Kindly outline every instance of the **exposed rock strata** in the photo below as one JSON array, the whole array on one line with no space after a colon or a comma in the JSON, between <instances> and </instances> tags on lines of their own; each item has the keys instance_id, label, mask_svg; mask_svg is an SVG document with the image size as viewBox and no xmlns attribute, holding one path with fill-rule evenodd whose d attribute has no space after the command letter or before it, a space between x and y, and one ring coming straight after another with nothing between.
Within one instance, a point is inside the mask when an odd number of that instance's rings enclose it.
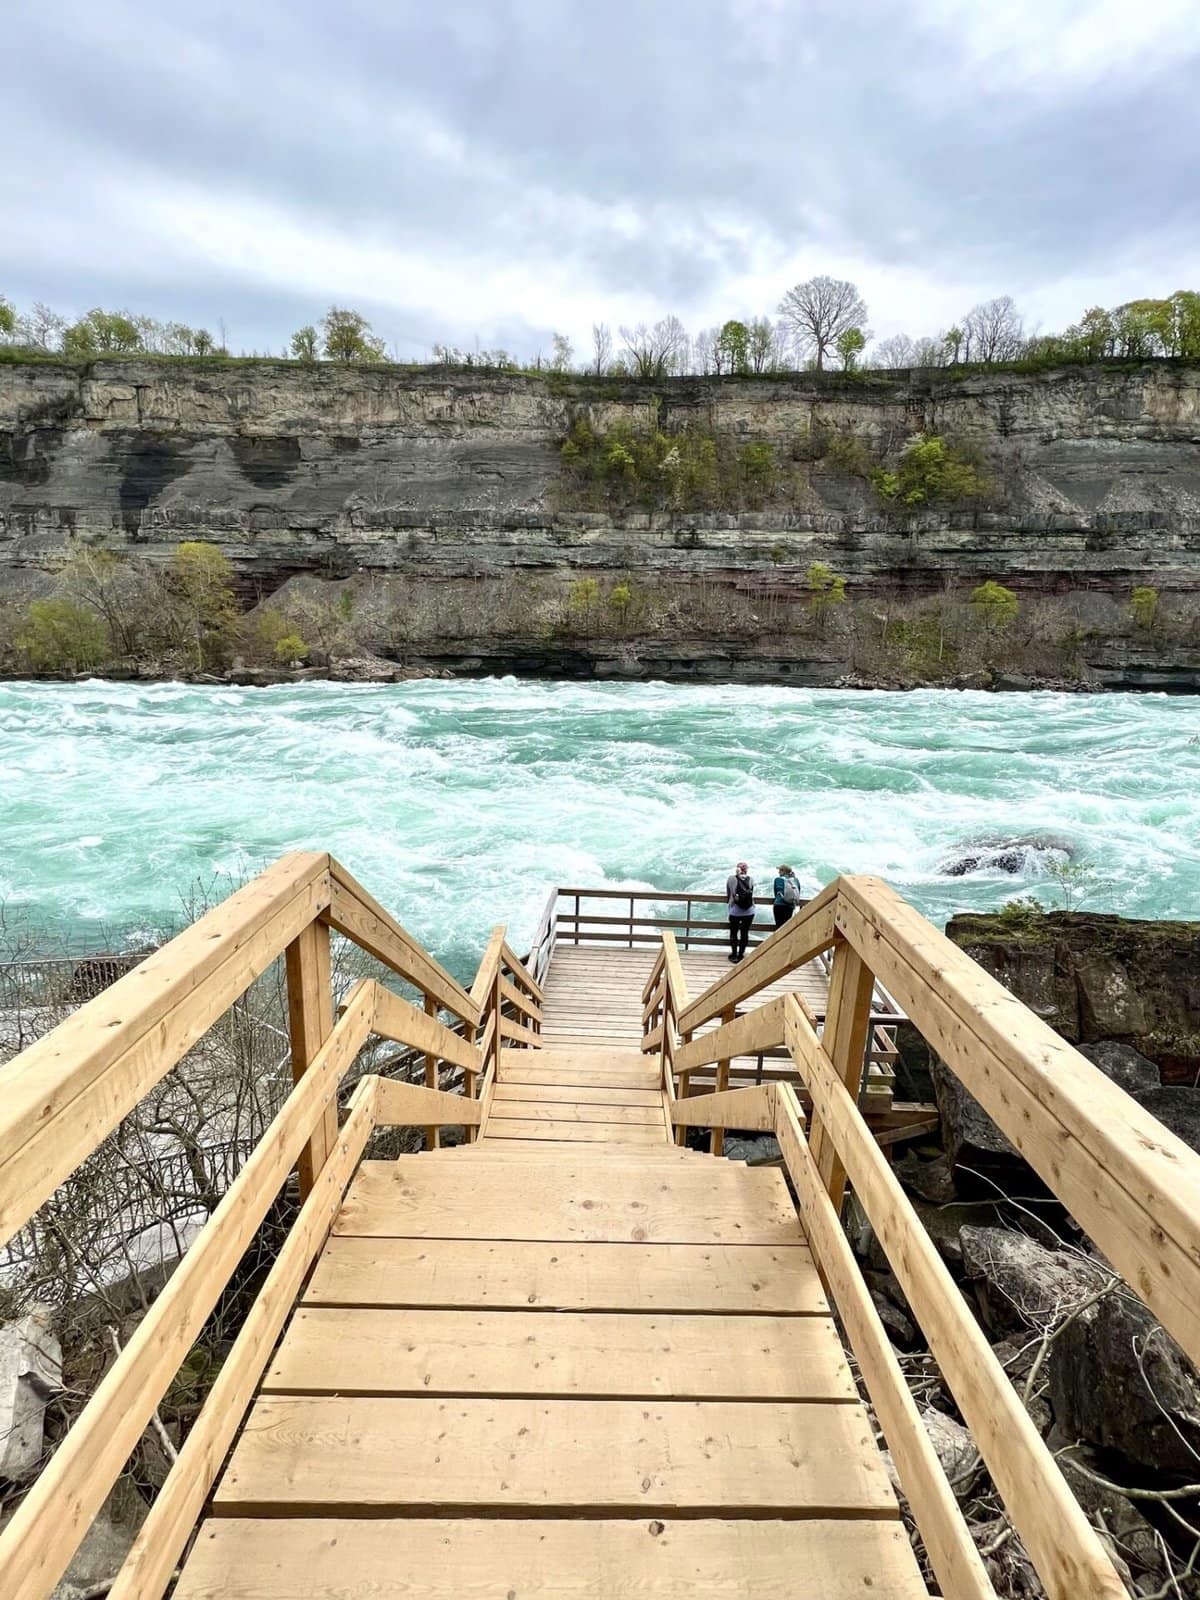
<instances>
[{"instance_id":1,"label":"exposed rock strata","mask_svg":"<svg viewBox=\"0 0 1200 1600\"><path fill-rule=\"evenodd\" d=\"M208 538L226 550L251 592L263 595L297 572L341 578L368 571L400 582L628 573L656 582L716 584L747 595L789 589L815 559L845 574L856 595L929 594L994 576L1020 591L1059 595L1080 626L1093 628L1083 664L1095 685L1188 688L1200 682L1200 640L1192 636L1200 583L1200 369L1170 364L952 378L910 374L669 381L654 385L327 365L131 361L0 366L0 590L34 590L73 537L165 559L180 539ZM605 429L618 420L645 421L654 400L662 427L695 418L730 443L769 442L793 478L788 507L754 512L613 515L564 509L558 444L576 414ZM726 640L711 626L670 625L667 636L624 644L616 667L595 640L577 646L578 671L833 682L851 666L838 640L779 643L768 620ZM982 450L997 489L985 510L886 512L866 482L804 455L813 427L851 434L877 455L923 430L941 432ZM470 637L412 643L417 664L456 670L572 670L572 650L495 635L486 610ZM1172 638L1131 641L1114 637L1131 585L1146 582L1160 589Z\"/></svg>"}]
</instances>

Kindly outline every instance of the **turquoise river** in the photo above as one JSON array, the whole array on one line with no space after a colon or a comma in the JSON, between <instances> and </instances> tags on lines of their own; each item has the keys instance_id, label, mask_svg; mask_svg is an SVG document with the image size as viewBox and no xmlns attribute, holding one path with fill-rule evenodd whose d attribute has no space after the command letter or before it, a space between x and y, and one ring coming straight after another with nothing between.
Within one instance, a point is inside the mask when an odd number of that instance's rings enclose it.
<instances>
[{"instance_id":1,"label":"turquoise river","mask_svg":"<svg viewBox=\"0 0 1200 1600\"><path fill-rule=\"evenodd\" d=\"M668 890L721 888L732 861L743 855L761 880L787 859L810 892L840 871L884 876L934 919L1031 893L1056 906L1062 891L1046 870L1069 857L1083 868L1082 906L1141 917L1200 918L1200 701L1162 696L804 691L784 688L555 683L503 680L352 686L314 683L263 690L164 684L0 684L0 917L9 945L85 948L151 938L286 849L328 847L456 971L470 971L492 923L507 919L518 946L533 931L548 889L555 882ZM1003 846L1010 871L984 866L953 877L946 868L983 847Z\"/></svg>"}]
</instances>

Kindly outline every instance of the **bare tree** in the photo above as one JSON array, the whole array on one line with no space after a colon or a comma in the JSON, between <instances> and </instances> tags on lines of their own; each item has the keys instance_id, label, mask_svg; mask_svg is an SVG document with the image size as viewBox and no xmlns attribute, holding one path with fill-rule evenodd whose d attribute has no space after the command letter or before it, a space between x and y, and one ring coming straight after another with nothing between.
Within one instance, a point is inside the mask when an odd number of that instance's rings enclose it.
<instances>
[{"instance_id":1,"label":"bare tree","mask_svg":"<svg viewBox=\"0 0 1200 1600\"><path fill-rule=\"evenodd\" d=\"M747 360L751 371L758 374L782 369L785 365L786 339L782 324L772 324L766 317L757 317L747 322Z\"/></svg>"},{"instance_id":2,"label":"bare tree","mask_svg":"<svg viewBox=\"0 0 1200 1600\"><path fill-rule=\"evenodd\" d=\"M817 370L823 370L826 355L840 335L852 328L863 328L867 318L867 308L856 286L849 281L818 276L787 291L779 305L779 312L802 356L813 356Z\"/></svg>"},{"instance_id":3,"label":"bare tree","mask_svg":"<svg viewBox=\"0 0 1200 1600\"><path fill-rule=\"evenodd\" d=\"M975 306L963 321L963 355L965 360L989 363L1015 359L1021 354L1025 338L1023 320L1010 296L1005 295Z\"/></svg>"},{"instance_id":4,"label":"bare tree","mask_svg":"<svg viewBox=\"0 0 1200 1600\"><path fill-rule=\"evenodd\" d=\"M692 356L695 369L701 376L721 372L721 353L717 347L717 330L713 328L701 329L692 342Z\"/></svg>"},{"instance_id":5,"label":"bare tree","mask_svg":"<svg viewBox=\"0 0 1200 1600\"><path fill-rule=\"evenodd\" d=\"M876 347L871 365L875 367L887 369L904 369L914 365L914 342L907 334L897 334L879 342Z\"/></svg>"},{"instance_id":6,"label":"bare tree","mask_svg":"<svg viewBox=\"0 0 1200 1600\"><path fill-rule=\"evenodd\" d=\"M672 314L648 328L644 322L632 328L622 325L619 330L631 370L635 376L657 378L678 370L685 358L690 341L679 319Z\"/></svg>"},{"instance_id":7,"label":"bare tree","mask_svg":"<svg viewBox=\"0 0 1200 1600\"><path fill-rule=\"evenodd\" d=\"M591 369L595 375L602 376L607 370L612 360L613 346L611 330L606 323L592 324L593 352Z\"/></svg>"}]
</instances>

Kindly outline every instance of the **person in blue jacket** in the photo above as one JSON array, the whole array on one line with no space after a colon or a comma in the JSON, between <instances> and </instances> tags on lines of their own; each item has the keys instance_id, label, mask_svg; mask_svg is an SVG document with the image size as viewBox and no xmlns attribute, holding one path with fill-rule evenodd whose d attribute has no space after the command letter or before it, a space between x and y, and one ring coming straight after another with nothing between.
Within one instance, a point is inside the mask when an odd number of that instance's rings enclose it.
<instances>
[{"instance_id":1,"label":"person in blue jacket","mask_svg":"<svg viewBox=\"0 0 1200 1600\"><path fill-rule=\"evenodd\" d=\"M779 865L773 885L773 912L776 929L783 926L790 918L797 907L801 904L802 898L800 886L790 865Z\"/></svg>"}]
</instances>

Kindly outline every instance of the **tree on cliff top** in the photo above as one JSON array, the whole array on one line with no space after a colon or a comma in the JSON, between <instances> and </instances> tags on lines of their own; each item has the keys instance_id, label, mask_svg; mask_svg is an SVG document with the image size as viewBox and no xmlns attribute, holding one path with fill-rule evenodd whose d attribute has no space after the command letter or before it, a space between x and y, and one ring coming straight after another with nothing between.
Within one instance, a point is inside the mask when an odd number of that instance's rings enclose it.
<instances>
[{"instance_id":1,"label":"tree on cliff top","mask_svg":"<svg viewBox=\"0 0 1200 1600\"><path fill-rule=\"evenodd\" d=\"M384 341L373 334L369 323L359 312L334 306L329 309L321 322L324 354L329 359L347 362L381 360L384 353Z\"/></svg>"},{"instance_id":2,"label":"tree on cliff top","mask_svg":"<svg viewBox=\"0 0 1200 1600\"><path fill-rule=\"evenodd\" d=\"M11 335L14 331L16 323L15 311L13 305L4 297L0 295L0 335Z\"/></svg>"},{"instance_id":3,"label":"tree on cliff top","mask_svg":"<svg viewBox=\"0 0 1200 1600\"><path fill-rule=\"evenodd\" d=\"M819 276L795 286L785 293L778 310L801 355L813 357L817 371L823 370L825 357L841 335L851 328L861 328L867 320L867 308L856 286L848 281Z\"/></svg>"},{"instance_id":4,"label":"tree on cliff top","mask_svg":"<svg viewBox=\"0 0 1200 1600\"><path fill-rule=\"evenodd\" d=\"M143 337L134 318L127 312L106 312L100 308L94 308L62 334L62 349L64 354L79 359L87 359L102 354L132 354L144 349Z\"/></svg>"}]
</instances>

